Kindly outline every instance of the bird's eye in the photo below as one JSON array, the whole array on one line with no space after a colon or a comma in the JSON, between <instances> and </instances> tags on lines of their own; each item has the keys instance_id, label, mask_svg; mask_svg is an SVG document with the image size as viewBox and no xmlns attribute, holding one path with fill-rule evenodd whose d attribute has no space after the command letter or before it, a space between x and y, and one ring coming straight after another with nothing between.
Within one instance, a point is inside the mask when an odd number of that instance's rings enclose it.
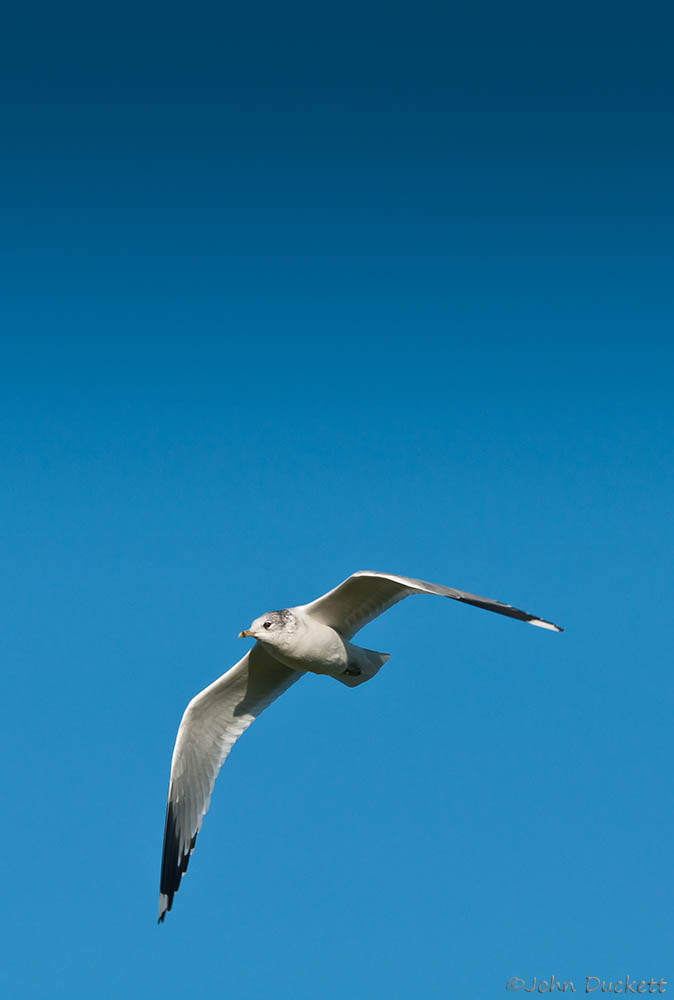
<instances>
[{"instance_id":1,"label":"bird's eye","mask_svg":"<svg viewBox=\"0 0 674 1000\"><path fill-rule=\"evenodd\" d=\"M263 623L263 627L266 629L267 629L271 628L272 624L272 623L268 621Z\"/></svg>"}]
</instances>

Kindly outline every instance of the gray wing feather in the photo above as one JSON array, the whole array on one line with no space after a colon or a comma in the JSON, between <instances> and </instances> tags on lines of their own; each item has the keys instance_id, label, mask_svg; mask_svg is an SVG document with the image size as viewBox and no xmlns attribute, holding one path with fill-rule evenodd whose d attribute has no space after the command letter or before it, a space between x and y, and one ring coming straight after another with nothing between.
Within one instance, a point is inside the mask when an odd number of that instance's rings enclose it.
<instances>
[{"instance_id":1,"label":"gray wing feather","mask_svg":"<svg viewBox=\"0 0 674 1000\"><path fill-rule=\"evenodd\" d=\"M507 604L449 587L399 575L359 570L334 589L303 607L304 612L319 621L334 628L348 639L375 618L393 605L411 594L422 593L439 595L523 621L544 628L556 631L564 631L558 626Z\"/></svg>"},{"instance_id":2,"label":"gray wing feather","mask_svg":"<svg viewBox=\"0 0 674 1000\"><path fill-rule=\"evenodd\" d=\"M205 814L208 809L215 779L233 744L267 706L304 674L300 671L291 670L274 659L257 643L236 665L192 699L185 710L178 732L172 759L163 848L159 903L159 922L164 919L185 871Z\"/></svg>"}]
</instances>

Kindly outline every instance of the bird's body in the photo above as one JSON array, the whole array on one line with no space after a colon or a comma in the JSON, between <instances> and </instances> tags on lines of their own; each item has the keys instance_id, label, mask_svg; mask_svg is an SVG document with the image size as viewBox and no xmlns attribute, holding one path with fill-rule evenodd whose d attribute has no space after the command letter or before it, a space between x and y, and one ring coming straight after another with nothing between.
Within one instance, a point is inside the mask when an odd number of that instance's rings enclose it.
<instances>
[{"instance_id":1,"label":"bird's body","mask_svg":"<svg viewBox=\"0 0 674 1000\"><path fill-rule=\"evenodd\" d=\"M380 653L360 647L343 638L337 630L316 620L301 606L276 612L271 612L254 622L250 629L243 632L241 636L259 637L258 641L270 656L291 669L298 671L330 676L352 687L372 677L388 658L390 654ZM260 622L261 628L253 631L256 622ZM272 627L265 630L265 623ZM277 622L279 627L273 627Z\"/></svg>"},{"instance_id":2,"label":"bird's body","mask_svg":"<svg viewBox=\"0 0 674 1000\"><path fill-rule=\"evenodd\" d=\"M350 640L363 626L397 602L414 593L435 594L518 619L549 630L562 631L555 625L508 605L451 588L393 574L361 571L309 604L265 613L238 635L259 640L239 662L190 702L181 721L172 759L160 883L159 922L163 920L186 868L205 814L217 773L235 741L267 706L307 672L332 677L352 688L372 678L390 656L352 644Z\"/></svg>"}]
</instances>

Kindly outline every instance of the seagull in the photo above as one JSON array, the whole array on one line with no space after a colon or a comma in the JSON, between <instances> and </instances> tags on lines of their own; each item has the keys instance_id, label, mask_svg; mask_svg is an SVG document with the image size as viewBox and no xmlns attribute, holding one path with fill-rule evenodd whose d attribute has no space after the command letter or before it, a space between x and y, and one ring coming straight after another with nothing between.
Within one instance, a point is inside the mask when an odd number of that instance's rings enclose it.
<instances>
[{"instance_id":1,"label":"seagull","mask_svg":"<svg viewBox=\"0 0 674 1000\"><path fill-rule=\"evenodd\" d=\"M172 757L161 867L158 923L163 921L185 872L207 809L217 774L235 742L265 708L307 672L332 677L350 688L372 679L390 655L354 645L349 640L368 623L408 595L433 593L557 632L564 631L558 626L509 605L453 588L388 573L360 571L309 604L263 613L237 636L258 640L242 659L190 701L181 720Z\"/></svg>"}]
</instances>

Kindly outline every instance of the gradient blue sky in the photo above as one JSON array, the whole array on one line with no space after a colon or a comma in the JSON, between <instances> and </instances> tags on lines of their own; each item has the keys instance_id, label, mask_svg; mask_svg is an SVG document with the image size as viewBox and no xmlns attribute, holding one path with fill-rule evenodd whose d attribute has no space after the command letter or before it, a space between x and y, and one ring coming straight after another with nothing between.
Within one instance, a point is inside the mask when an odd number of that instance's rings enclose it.
<instances>
[{"instance_id":1,"label":"gradient blue sky","mask_svg":"<svg viewBox=\"0 0 674 1000\"><path fill-rule=\"evenodd\" d=\"M587 6L543 15L541 5L489 6L472 13L433 6L245 8L140 4L105 13L73 6L13 13L3 34L0 289L0 511L5 829L2 978L7 995L34 998L189 996L314 1000L502 995L509 976L574 979L580 994L586 976L674 979L671 620L674 153L669 38L654 7ZM562 623L560 636L435 598L409 600L366 629L363 643L393 654L375 681L353 692L327 679L305 678L255 724L225 764L187 876L164 926L154 924L169 759L184 704L243 653L235 634L262 610L310 600L359 567L392 570L484 593Z\"/></svg>"}]
</instances>

